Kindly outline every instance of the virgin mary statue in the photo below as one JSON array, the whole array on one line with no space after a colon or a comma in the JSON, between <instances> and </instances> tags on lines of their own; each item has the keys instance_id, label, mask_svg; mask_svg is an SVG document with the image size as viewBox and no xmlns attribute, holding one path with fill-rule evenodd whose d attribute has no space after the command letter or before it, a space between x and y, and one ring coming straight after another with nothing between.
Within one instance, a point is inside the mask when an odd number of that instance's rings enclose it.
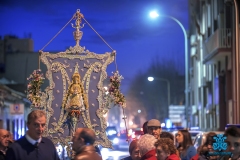
<instances>
[{"instance_id":1,"label":"virgin mary statue","mask_svg":"<svg viewBox=\"0 0 240 160\"><path fill-rule=\"evenodd\" d=\"M86 111L84 110L88 108L88 102L87 97L85 93L84 88L82 84L80 75L78 72L78 67L79 69L78 63L75 67L75 71L73 75L72 76L72 81L68 88L67 92L62 105L65 110L70 113L71 116L73 114L79 116L81 111Z\"/></svg>"}]
</instances>

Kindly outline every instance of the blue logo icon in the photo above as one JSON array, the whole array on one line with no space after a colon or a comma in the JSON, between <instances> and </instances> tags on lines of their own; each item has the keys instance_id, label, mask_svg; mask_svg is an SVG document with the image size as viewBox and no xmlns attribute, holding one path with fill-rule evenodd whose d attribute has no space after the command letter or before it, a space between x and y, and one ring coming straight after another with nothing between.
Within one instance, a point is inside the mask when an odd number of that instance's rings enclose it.
<instances>
[{"instance_id":1,"label":"blue logo icon","mask_svg":"<svg viewBox=\"0 0 240 160\"><path fill-rule=\"evenodd\" d=\"M226 139L226 135L225 137L223 134L219 134L216 136L212 138L216 140L215 141L217 142L213 143L213 149L216 150L221 151L222 150L226 150L227 148L227 143L223 141L227 140Z\"/></svg>"}]
</instances>

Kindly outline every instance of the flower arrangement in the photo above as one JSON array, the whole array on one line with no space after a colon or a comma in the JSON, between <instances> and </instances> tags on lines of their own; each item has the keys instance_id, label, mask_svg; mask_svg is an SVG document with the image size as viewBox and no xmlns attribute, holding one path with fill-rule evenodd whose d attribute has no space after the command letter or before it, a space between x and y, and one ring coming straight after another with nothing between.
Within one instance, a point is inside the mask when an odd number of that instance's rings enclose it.
<instances>
[{"instance_id":1,"label":"flower arrangement","mask_svg":"<svg viewBox=\"0 0 240 160\"><path fill-rule=\"evenodd\" d=\"M40 69L36 70L34 70L32 74L26 79L29 81L27 87L27 97L30 101L34 107L40 107L41 103L41 97L40 99L41 94L41 90L40 88L43 83L44 79L45 79L42 74Z\"/></svg>"},{"instance_id":2,"label":"flower arrangement","mask_svg":"<svg viewBox=\"0 0 240 160\"><path fill-rule=\"evenodd\" d=\"M125 108L126 106L126 101L124 96L120 91L120 85L121 81L123 78L119 73L118 71L117 71L113 73L113 76L110 76L110 80L109 89L108 91L110 95L113 100L115 105L119 105Z\"/></svg>"}]
</instances>

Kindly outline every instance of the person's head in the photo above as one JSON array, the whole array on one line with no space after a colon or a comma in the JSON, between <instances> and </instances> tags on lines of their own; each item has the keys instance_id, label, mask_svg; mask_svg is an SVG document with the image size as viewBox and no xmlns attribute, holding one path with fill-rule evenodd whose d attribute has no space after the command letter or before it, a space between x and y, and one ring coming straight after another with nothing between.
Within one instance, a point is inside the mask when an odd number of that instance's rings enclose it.
<instances>
[{"instance_id":1,"label":"person's head","mask_svg":"<svg viewBox=\"0 0 240 160\"><path fill-rule=\"evenodd\" d=\"M139 148L137 144L137 140L133 140L130 144L129 149L129 153L132 159L133 160L140 160L141 156L140 158Z\"/></svg>"},{"instance_id":2,"label":"person's head","mask_svg":"<svg viewBox=\"0 0 240 160\"><path fill-rule=\"evenodd\" d=\"M226 141L228 145L228 151L232 152L232 157L230 158L235 159L239 158L240 154L240 129L234 126L235 127L232 127L228 128L225 132L225 136L227 137Z\"/></svg>"},{"instance_id":3,"label":"person's head","mask_svg":"<svg viewBox=\"0 0 240 160\"><path fill-rule=\"evenodd\" d=\"M202 145L205 147L207 147L207 151L209 152L213 152L213 147L212 146L215 141L213 137L217 135L215 132L209 132L206 137L206 142ZM203 151L204 153L204 149L203 147Z\"/></svg>"},{"instance_id":4,"label":"person's head","mask_svg":"<svg viewBox=\"0 0 240 160\"><path fill-rule=\"evenodd\" d=\"M162 131L160 135L160 138L169 138L173 141L174 141L174 137L172 133L164 131Z\"/></svg>"},{"instance_id":5,"label":"person's head","mask_svg":"<svg viewBox=\"0 0 240 160\"><path fill-rule=\"evenodd\" d=\"M40 110L34 110L28 114L27 121L27 125L28 129L27 133L32 139L37 140L42 137L43 134L46 127L46 113L44 111Z\"/></svg>"},{"instance_id":6,"label":"person's head","mask_svg":"<svg viewBox=\"0 0 240 160\"><path fill-rule=\"evenodd\" d=\"M0 129L0 149L4 149L3 150L7 148L9 144L9 140L10 136L8 131L4 129Z\"/></svg>"},{"instance_id":7,"label":"person's head","mask_svg":"<svg viewBox=\"0 0 240 160\"><path fill-rule=\"evenodd\" d=\"M172 154L176 154L177 151L174 145L174 143L172 139L168 138L162 138L158 140L155 144L156 149L157 157L158 160L165 160L168 156Z\"/></svg>"},{"instance_id":8,"label":"person's head","mask_svg":"<svg viewBox=\"0 0 240 160\"><path fill-rule=\"evenodd\" d=\"M157 140L154 136L149 134L144 134L146 135L141 136L139 140L138 141L138 145L140 153L141 157L142 156L148 152L152 150L155 150L155 146L154 145Z\"/></svg>"},{"instance_id":9,"label":"person's head","mask_svg":"<svg viewBox=\"0 0 240 160\"><path fill-rule=\"evenodd\" d=\"M192 145L192 141L191 136L188 130L179 130L177 134L176 135L176 141L177 141L179 145L178 148L181 147L183 151L187 149L188 147Z\"/></svg>"},{"instance_id":10,"label":"person's head","mask_svg":"<svg viewBox=\"0 0 240 160\"><path fill-rule=\"evenodd\" d=\"M95 133L92 129L86 128L78 128L75 133L72 140L73 144L72 145L72 149L76 152L77 152L84 146L88 144L89 145L93 145L96 139L96 137Z\"/></svg>"},{"instance_id":11,"label":"person's head","mask_svg":"<svg viewBox=\"0 0 240 160\"><path fill-rule=\"evenodd\" d=\"M80 75L78 73L74 73L74 76L73 74L72 78L74 84L79 84L80 79Z\"/></svg>"},{"instance_id":12,"label":"person's head","mask_svg":"<svg viewBox=\"0 0 240 160\"><path fill-rule=\"evenodd\" d=\"M148 126L147 125L148 121L144 122L144 123L142 127L143 129L143 133L146 134L148 133Z\"/></svg>"},{"instance_id":13,"label":"person's head","mask_svg":"<svg viewBox=\"0 0 240 160\"><path fill-rule=\"evenodd\" d=\"M147 124L148 130L148 134L154 135L153 136L157 139L161 138L160 137L161 131L162 131L161 126L161 124L159 120L155 119L150 119L152 120L149 120Z\"/></svg>"}]
</instances>

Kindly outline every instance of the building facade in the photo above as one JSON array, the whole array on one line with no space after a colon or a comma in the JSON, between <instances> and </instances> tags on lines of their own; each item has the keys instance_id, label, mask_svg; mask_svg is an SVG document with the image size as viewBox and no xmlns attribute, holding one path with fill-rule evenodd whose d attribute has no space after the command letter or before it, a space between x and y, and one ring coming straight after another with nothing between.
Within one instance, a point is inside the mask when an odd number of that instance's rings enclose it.
<instances>
[{"instance_id":1,"label":"building facade","mask_svg":"<svg viewBox=\"0 0 240 160\"><path fill-rule=\"evenodd\" d=\"M12 89L6 85L0 84L0 95L1 99L0 112L0 128L3 128L9 131L13 134L14 139L17 139L24 135L27 129L26 125L27 117L27 116L30 111L30 104L26 99L26 97L24 93L19 92Z\"/></svg>"},{"instance_id":2,"label":"building facade","mask_svg":"<svg viewBox=\"0 0 240 160\"><path fill-rule=\"evenodd\" d=\"M5 35L2 39L0 36L0 75L4 73L5 72L6 64L6 56L7 54L23 52L33 52L33 48L34 48L33 44L33 40L31 39L31 35L25 36L28 38L21 38L21 39L16 36L10 35Z\"/></svg>"},{"instance_id":3,"label":"building facade","mask_svg":"<svg viewBox=\"0 0 240 160\"><path fill-rule=\"evenodd\" d=\"M233 83L236 78L236 67L234 64L236 61L235 56L240 53L236 49L236 43L240 36L235 31L235 23L240 24L236 19L235 10L238 6L235 7L234 2L236 0L189 0L189 22L190 56L189 61L190 65L189 74L189 80L190 84L189 91L189 103L192 109L191 124L193 126L198 126L203 130L224 130L227 123L240 123L237 115L239 110L237 105L235 103L236 99L234 99L235 93L234 91L239 87Z\"/></svg>"},{"instance_id":4,"label":"building facade","mask_svg":"<svg viewBox=\"0 0 240 160\"><path fill-rule=\"evenodd\" d=\"M37 60L38 54L33 54L33 41L30 37L22 39L19 39L17 36L7 35L0 39L0 128L8 129L13 135L14 139L17 139L24 135L27 129L26 123L27 119L27 116L30 111L30 102L26 98L26 93L25 93L27 81L27 77L30 73L27 76L26 69L29 73L32 68L28 66L28 63L34 63L34 59L26 59L30 62L28 62L23 58L25 58L22 53L27 53L33 55Z\"/></svg>"}]
</instances>

